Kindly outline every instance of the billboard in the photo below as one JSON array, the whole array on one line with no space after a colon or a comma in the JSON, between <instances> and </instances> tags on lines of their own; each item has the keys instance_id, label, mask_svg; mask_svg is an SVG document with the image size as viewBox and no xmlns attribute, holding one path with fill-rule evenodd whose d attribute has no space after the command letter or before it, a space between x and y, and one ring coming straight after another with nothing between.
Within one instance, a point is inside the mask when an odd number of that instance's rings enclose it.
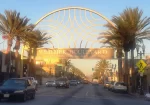
<instances>
[{"instance_id":1,"label":"billboard","mask_svg":"<svg viewBox=\"0 0 150 105\"><path fill-rule=\"evenodd\" d=\"M114 49L112 48L66 48L62 49L54 48L53 49L47 48L38 48L37 51L36 60L42 60L44 58L50 58L48 57L55 58L60 58L64 59L62 58L75 59L112 59L114 56Z\"/></svg>"}]
</instances>

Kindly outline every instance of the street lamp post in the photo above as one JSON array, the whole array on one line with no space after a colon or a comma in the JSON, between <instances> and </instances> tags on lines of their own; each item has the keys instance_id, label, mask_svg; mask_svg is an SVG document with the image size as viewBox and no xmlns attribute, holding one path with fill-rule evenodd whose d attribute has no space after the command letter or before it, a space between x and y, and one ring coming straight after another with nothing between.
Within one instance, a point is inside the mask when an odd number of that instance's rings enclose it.
<instances>
[{"instance_id":1,"label":"street lamp post","mask_svg":"<svg viewBox=\"0 0 150 105\"><path fill-rule=\"evenodd\" d=\"M144 55L145 54L145 45L144 44L142 45L142 51L139 52L139 46L136 47L136 50L137 50L137 56L140 55L140 59L142 59L142 55ZM140 95L143 95L144 94L144 91L143 91L143 82L142 79L143 79L143 73L140 73L140 79L139 82L140 82ZM143 51L143 52L142 52Z\"/></svg>"}]
</instances>

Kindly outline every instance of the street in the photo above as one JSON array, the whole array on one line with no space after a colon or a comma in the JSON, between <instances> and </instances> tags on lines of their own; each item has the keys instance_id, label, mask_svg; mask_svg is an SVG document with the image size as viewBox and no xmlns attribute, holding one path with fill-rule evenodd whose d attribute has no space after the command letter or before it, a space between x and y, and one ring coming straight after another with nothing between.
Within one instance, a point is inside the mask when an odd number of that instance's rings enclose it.
<instances>
[{"instance_id":1,"label":"street","mask_svg":"<svg viewBox=\"0 0 150 105\"><path fill-rule=\"evenodd\" d=\"M36 98L33 100L27 100L29 101L22 103L24 102L10 101L2 100L2 102L0 102L0 105L149 105L150 103L150 101L145 101L144 99L135 97L127 94L118 93L114 93L107 90L102 87L104 86L100 85L84 84L82 85L83 84L76 86L71 86L69 89L61 88L56 89L55 87L46 87L44 86L40 87L38 91L37 90Z\"/></svg>"}]
</instances>

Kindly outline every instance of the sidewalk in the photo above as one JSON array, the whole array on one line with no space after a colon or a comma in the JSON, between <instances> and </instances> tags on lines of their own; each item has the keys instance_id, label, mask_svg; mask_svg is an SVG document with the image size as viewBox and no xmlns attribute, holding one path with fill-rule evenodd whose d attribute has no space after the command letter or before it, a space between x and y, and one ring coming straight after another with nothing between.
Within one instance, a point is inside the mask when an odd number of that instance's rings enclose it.
<instances>
[{"instance_id":1,"label":"sidewalk","mask_svg":"<svg viewBox=\"0 0 150 105\"><path fill-rule=\"evenodd\" d=\"M137 98L144 98L145 95L141 95L137 93L128 93L128 94Z\"/></svg>"}]
</instances>

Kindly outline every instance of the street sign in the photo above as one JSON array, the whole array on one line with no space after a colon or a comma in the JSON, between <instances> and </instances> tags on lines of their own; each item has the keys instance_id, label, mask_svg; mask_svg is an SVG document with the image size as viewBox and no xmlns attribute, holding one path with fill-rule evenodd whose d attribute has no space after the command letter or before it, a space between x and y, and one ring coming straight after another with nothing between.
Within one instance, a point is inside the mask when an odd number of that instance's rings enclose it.
<instances>
[{"instance_id":1,"label":"street sign","mask_svg":"<svg viewBox=\"0 0 150 105\"><path fill-rule=\"evenodd\" d=\"M140 71L144 72L144 68L148 65L142 60L139 60L136 64L136 65L140 70Z\"/></svg>"},{"instance_id":2,"label":"street sign","mask_svg":"<svg viewBox=\"0 0 150 105\"><path fill-rule=\"evenodd\" d=\"M144 69L142 69L140 70L139 68L138 72L140 73L144 73Z\"/></svg>"}]
</instances>

